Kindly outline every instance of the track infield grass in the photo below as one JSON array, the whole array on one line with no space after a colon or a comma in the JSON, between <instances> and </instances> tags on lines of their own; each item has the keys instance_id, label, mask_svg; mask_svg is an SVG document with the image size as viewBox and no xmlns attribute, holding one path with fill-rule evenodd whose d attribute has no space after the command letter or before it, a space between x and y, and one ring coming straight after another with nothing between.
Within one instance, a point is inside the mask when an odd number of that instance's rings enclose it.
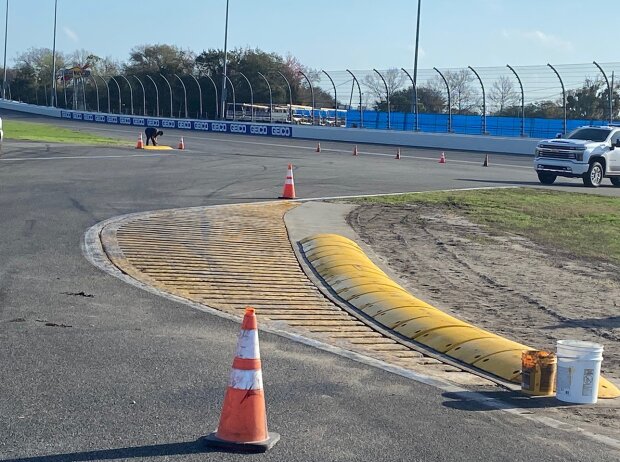
<instances>
[{"instance_id":1,"label":"track infield grass","mask_svg":"<svg viewBox=\"0 0 620 462\"><path fill-rule=\"evenodd\" d=\"M399 206L414 204L436 207L444 210L463 215L473 222L483 225L494 231L515 233L550 248L585 258L593 258L620 263L620 199L589 194L572 193L531 188L508 188L506 189L421 193L390 196L379 196L356 199L355 203L366 204L381 204Z\"/></svg>"},{"instance_id":2,"label":"track infield grass","mask_svg":"<svg viewBox=\"0 0 620 462\"><path fill-rule=\"evenodd\" d=\"M12 140L35 141L65 143L88 144L126 145L127 141L95 135L85 132L60 127L50 124L34 122L8 120L4 120L3 127L5 138Z\"/></svg>"}]
</instances>

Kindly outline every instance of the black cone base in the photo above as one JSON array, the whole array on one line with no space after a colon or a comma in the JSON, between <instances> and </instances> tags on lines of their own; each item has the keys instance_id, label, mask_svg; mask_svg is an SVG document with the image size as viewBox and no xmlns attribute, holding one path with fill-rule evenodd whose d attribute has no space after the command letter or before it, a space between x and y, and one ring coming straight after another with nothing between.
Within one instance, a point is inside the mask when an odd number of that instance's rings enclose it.
<instances>
[{"instance_id":1,"label":"black cone base","mask_svg":"<svg viewBox=\"0 0 620 462\"><path fill-rule=\"evenodd\" d=\"M273 447L280 439L280 435L277 433L268 432L268 439L262 442L240 443L223 440L217 437L215 431L207 436L201 438L200 440L205 446L228 450L232 452L260 453L265 452Z\"/></svg>"}]
</instances>

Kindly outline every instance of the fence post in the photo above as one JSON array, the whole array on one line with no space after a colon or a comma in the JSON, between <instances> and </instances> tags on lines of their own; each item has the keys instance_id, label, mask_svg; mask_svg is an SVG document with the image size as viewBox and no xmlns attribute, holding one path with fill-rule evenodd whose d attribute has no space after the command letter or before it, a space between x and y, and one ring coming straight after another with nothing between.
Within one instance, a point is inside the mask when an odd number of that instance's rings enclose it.
<instances>
[{"instance_id":1,"label":"fence post","mask_svg":"<svg viewBox=\"0 0 620 462\"><path fill-rule=\"evenodd\" d=\"M137 76L133 75L132 75L139 83L143 91L143 116L146 116L146 99L145 88L143 84L139 78Z\"/></svg>"},{"instance_id":2,"label":"fence post","mask_svg":"<svg viewBox=\"0 0 620 462\"><path fill-rule=\"evenodd\" d=\"M483 103L482 126L482 134L485 135L489 133L487 133L486 124L486 100L485 89L482 80L479 75L475 70L473 67L469 66L468 67L474 74L477 78L481 86L482 90Z\"/></svg>"},{"instance_id":3,"label":"fence post","mask_svg":"<svg viewBox=\"0 0 620 462\"><path fill-rule=\"evenodd\" d=\"M100 108L99 95L98 85L95 78L94 74L91 74L91 78L95 85L96 91L97 106L97 110L98 114L100 112ZM47 95L46 97L46 106L47 104ZM46 88L45 91L47 91Z\"/></svg>"},{"instance_id":4,"label":"fence post","mask_svg":"<svg viewBox=\"0 0 620 462\"><path fill-rule=\"evenodd\" d=\"M106 79L103 78L105 77L99 76L106 86L107 94L108 111L107 112L109 115L111 112L110 93L109 85Z\"/></svg>"},{"instance_id":5,"label":"fence post","mask_svg":"<svg viewBox=\"0 0 620 462\"><path fill-rule=\"evenodd\" d=\"M153 84L155 88L156 94L156 117L159 117L160 115L159 95L159 91L156 83L153 78L149 75L146 75L146 76Z\"/></svg>"},{"instance_id":6,"label":"fence post","mask_svg":"<svg viewBox=\"0 0 620 462\"><path fill-rule=\"evenodd\" d=\"M609 115L609 119L610 125L613 121L613 91L609 81L606 75L606 74L600 65L595 61L593 61L593 64L599 69L603 76L606 82L608 90L608 95Z\"/></svg>"},{"instance_id":7,"label":"fence post","mask_svg":"<svg viewBox=\"0 0 620 462\"><path fill-rule=\"evenodd\" d=\"M414 80L410 74L404 68L400 68L407 76L410 80L412 84L412 111L415 115L414 130L419 131L418 107L417 98L417 86Z\"/></svg>"},{"instance_id":8,"label":"fence post","mask_svg":"<svg viewBox=\"0 0 620 462\"><path fill-rule=\"evenodd\" d=\"M174 117L173 110L173 95L172 88L169 81L168 80L162 73L159 74L167 84L169 88L170 96L170 116L171 118Z\"/></svg>"},{"instance_id":9,"label":"fence post","mask_svg":"<svg viewBox=\"0 0 620 462\"><path fill-rule=\"evenodd\" d=\"M383 82L386 90L387 104L387 130L391 129L391 120L390 99L389 90L386 82L383 76L375 69L372 70L376 73L377 73Z\"/></svg>"},{"instance_id":10,"label":"fence post","mask_svg":"<svg viewBox=\"0 0 620 462\"><path fill-rule=\"evenodd\" d=\"M250 90L250 94L251 114L251 121L254 122L254 102L253 91L252 86L248 78L242 72L238 72L246 81L248 84Z\"/></svg>"},{"instance_id":11,"label":"fence post","mask_svg":"<svg viewBox=\"0 0 620 462\"><path fill-rule=\"evenodd\" d=\"M269 117L269 122L272 123L273 103L272 93L271 86L268 80L261 72L257 72L265 81L268 87L269 95L270 106Z\"/></svg>"},{"instance_id":12,"label":"fence post","mask_svg":"<svg viewBox=\"0 0 620 462\"><path fill-rule=\"evenodd\" d=\"M444 82L446 86L448 99L448 133L452 133L452 116L451 99L451 95L450 88L446 79L442 73L436 67L432 68L440 75Z\"/></svg>"},{"instance_id":13,"label":"fence post","mask_svg":"<svg viewBox=\"0 0 620 462\"><path fill-rule=\"evenodd\" d=\"M335 98L334 99L335 115L334 126L338 126L338 116L337 112L338 108L337 97L337 92L336 87L333 80L329 74L326 71L322 70L321 72L325 74L329 79L332 84L334 91Z\"/></svg>"},{"instance_id":14,"label":"fence post","mask_svg":"<svg viewBox=\"0 0 620 462\"><path fill-rule=\"evenodd\" d=\"M217 85L215 83L211 77L207 74L204 75L210 80L213 85L215 93L216 114L216 119L219 119L219 111L220 103L218 97Z\"/></svg>"},{"instance_id":15,"label":"fence post","mask_svg":"<svg viewBox=\"0 0 620 462\"><path fill-rule=\"evenodd\" d=\"M115 82L116 85L119 93L119 114L122 114L122 102L120 86L118 82L114 77L110 76L110 79Z\"/></svg>"},{"instance_id":16,"label":"fence post","mask_svg":"<svg viewBox=\"0 0 620 462\"><path fill-rule=\"evenodd\" d=\"M84 109L86 112L87 108L86 94L85 85L85 80L83 76L82 77L81 75L80 80L82 87L83 103ZM37 106L38 104L38 95L37 97Z\"/></svg>"},{"instance_id":17,"label":"fence post","mask_svg":"<svg viewBox=\"0 0 620 462\"><path fill-rule=\"evenodd\" d=\"M563 108L564 112L563 121L563 134L566 134L567 130L567 117L566 96L565 87L560 75L556 69L550 64L548 62L547 66L551 68L554 72L558 78L561 84L562 89L563 101Z\"/></svg>"},{"instance_id":18,"label":"fence post","mask_svg":"<svg viewBox=\"0 0 620 462\"><path fill-rule=\"evenodd\" d=\"M187 91L183 81L182 80L178 75L174 74L173 74L180 82L182 86L184 93L185 114L185 118L188 118L187 101Z\"/></svg>"},{"instance_id":19,"label":"fence post","mask_svg":"<svg viewBox=\"0 0 620 462\"><path fill-rule=\"evenodd\" d=\"M361 88L358 80L354 74L348 69L346 71L351 75L354 81L357 85L359 94L359 103L360 123L360 128L363 128L363 116L362 101L362 97Z\"/></svg>"},{"instance_id":20,"label":"fence post","mask_svg":"<svg viewBox=\"0 0 620 462\"><path fill-rule=\"evenodd\" d=\"M198 87L199 91L199 117L197 118L202 118L203 110L202 96L202 92L199 81L198 80L193 74L189 74L194 80L196 83Z\"/></svg>"},{"instance_id":21,"label":"fence post","mask_svg":"<svg viewBox=\"0 0 620 462\"><path fill-rule=\"evenodd\" d=\"M292 119L292 92L290 84L288 80L284 75L282 72L278 71L277 72L285 81L288 87L289 93L289 121L292 125L293 120Z\"/></svg>"},{"instance_id":22,"label":"fence post","mask_svg":"<svg viewBox=\"0 0 620 462\"><path fill-rule=\"evenodd\" d=\"M524 106L524 91L523 86L521 80L519 76L513 67L509 65L506 65L512 72L515 76L520 86L521 94L521 137L525 137L525 127Z\"/></svg>"},{"instance_id":23,"label":"fence post","mask_svg":"<svg viewBox=\"0 0 620 462\"><path fill-rule=\"evenodd\" d=\"M133 95L133 91L130 83L128 79L123 75L118 75L121 77L127 82L130 90L130 101L131 111L131 115L134 115L134 108Z\"/></svg>"},{"instance_id":24,"label":"fence post","mask_svg":"<svg viewBox=\"0 0 620 462\"><path fill-rule=\"evenodd\" d=\"M311 82L307 75L300 70L298 72L305 78L309 86L311 93L311 102L312 106L311 115L312 125L315 125L315 120L314 113L315 103L314 90Z\"/></svg>"}]
</instances>

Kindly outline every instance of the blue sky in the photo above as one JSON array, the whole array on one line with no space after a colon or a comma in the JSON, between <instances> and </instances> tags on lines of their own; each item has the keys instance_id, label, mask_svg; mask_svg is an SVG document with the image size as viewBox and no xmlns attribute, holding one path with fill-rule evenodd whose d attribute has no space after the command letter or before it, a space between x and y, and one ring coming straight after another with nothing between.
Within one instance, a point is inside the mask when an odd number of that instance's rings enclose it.
<instances>
[{"instance_id":1,"label":"blue sky","mask_svg":"<svg viewBox=\"0 0 620 462\"><path fill-rule=\"evenodd\" d=\"M616 45L612 12L617 10L618 1L600 0L586 7L581 0L422 0L419 68L485 67L490 66L579 63L620 61L620 55ZM290 52L304 64L313 68L331 70L413 67L417 0L314 0L304 1L276 0L230 0L228 47L254 47L283 54ZM210 48L223 48L225 0L58 0L57 50L68 53L80 48L122 61L126 60L133 45L165 43L198 52ZM9 0L9 20L7 50L7 62L12 63L16 55L32 47L52 47L54 0ZM0 18L4 18L6 0L0 0ZM0 30L4 31L4 23L1 19Z\"/></svg>"}]
</instances>

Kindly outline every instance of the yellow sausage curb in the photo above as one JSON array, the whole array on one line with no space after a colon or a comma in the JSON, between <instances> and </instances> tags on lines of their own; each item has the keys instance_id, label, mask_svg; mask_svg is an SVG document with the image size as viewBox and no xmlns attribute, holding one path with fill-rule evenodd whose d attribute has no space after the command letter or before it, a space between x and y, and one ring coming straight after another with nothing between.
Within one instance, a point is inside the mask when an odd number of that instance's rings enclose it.
<instances>
[{"instance_id":1,"label":"yellow sausage curb","mask_svg":"<svg viewBox=\"0 0 620 462\"><path fill-rule=\"evenodd\" d=\"M507 339L464 322L416 298L392 280L370 260L356 243L342 236L331 234L316 234L300 241L304 254L315 270L332 289L345 301L384 326L403 336L455 359L514 383L521 383L521 352L534 348ZM599 383L599 398L615 398L620 396L620 389L601 376Z\"/></svg>"}]
</instances>

